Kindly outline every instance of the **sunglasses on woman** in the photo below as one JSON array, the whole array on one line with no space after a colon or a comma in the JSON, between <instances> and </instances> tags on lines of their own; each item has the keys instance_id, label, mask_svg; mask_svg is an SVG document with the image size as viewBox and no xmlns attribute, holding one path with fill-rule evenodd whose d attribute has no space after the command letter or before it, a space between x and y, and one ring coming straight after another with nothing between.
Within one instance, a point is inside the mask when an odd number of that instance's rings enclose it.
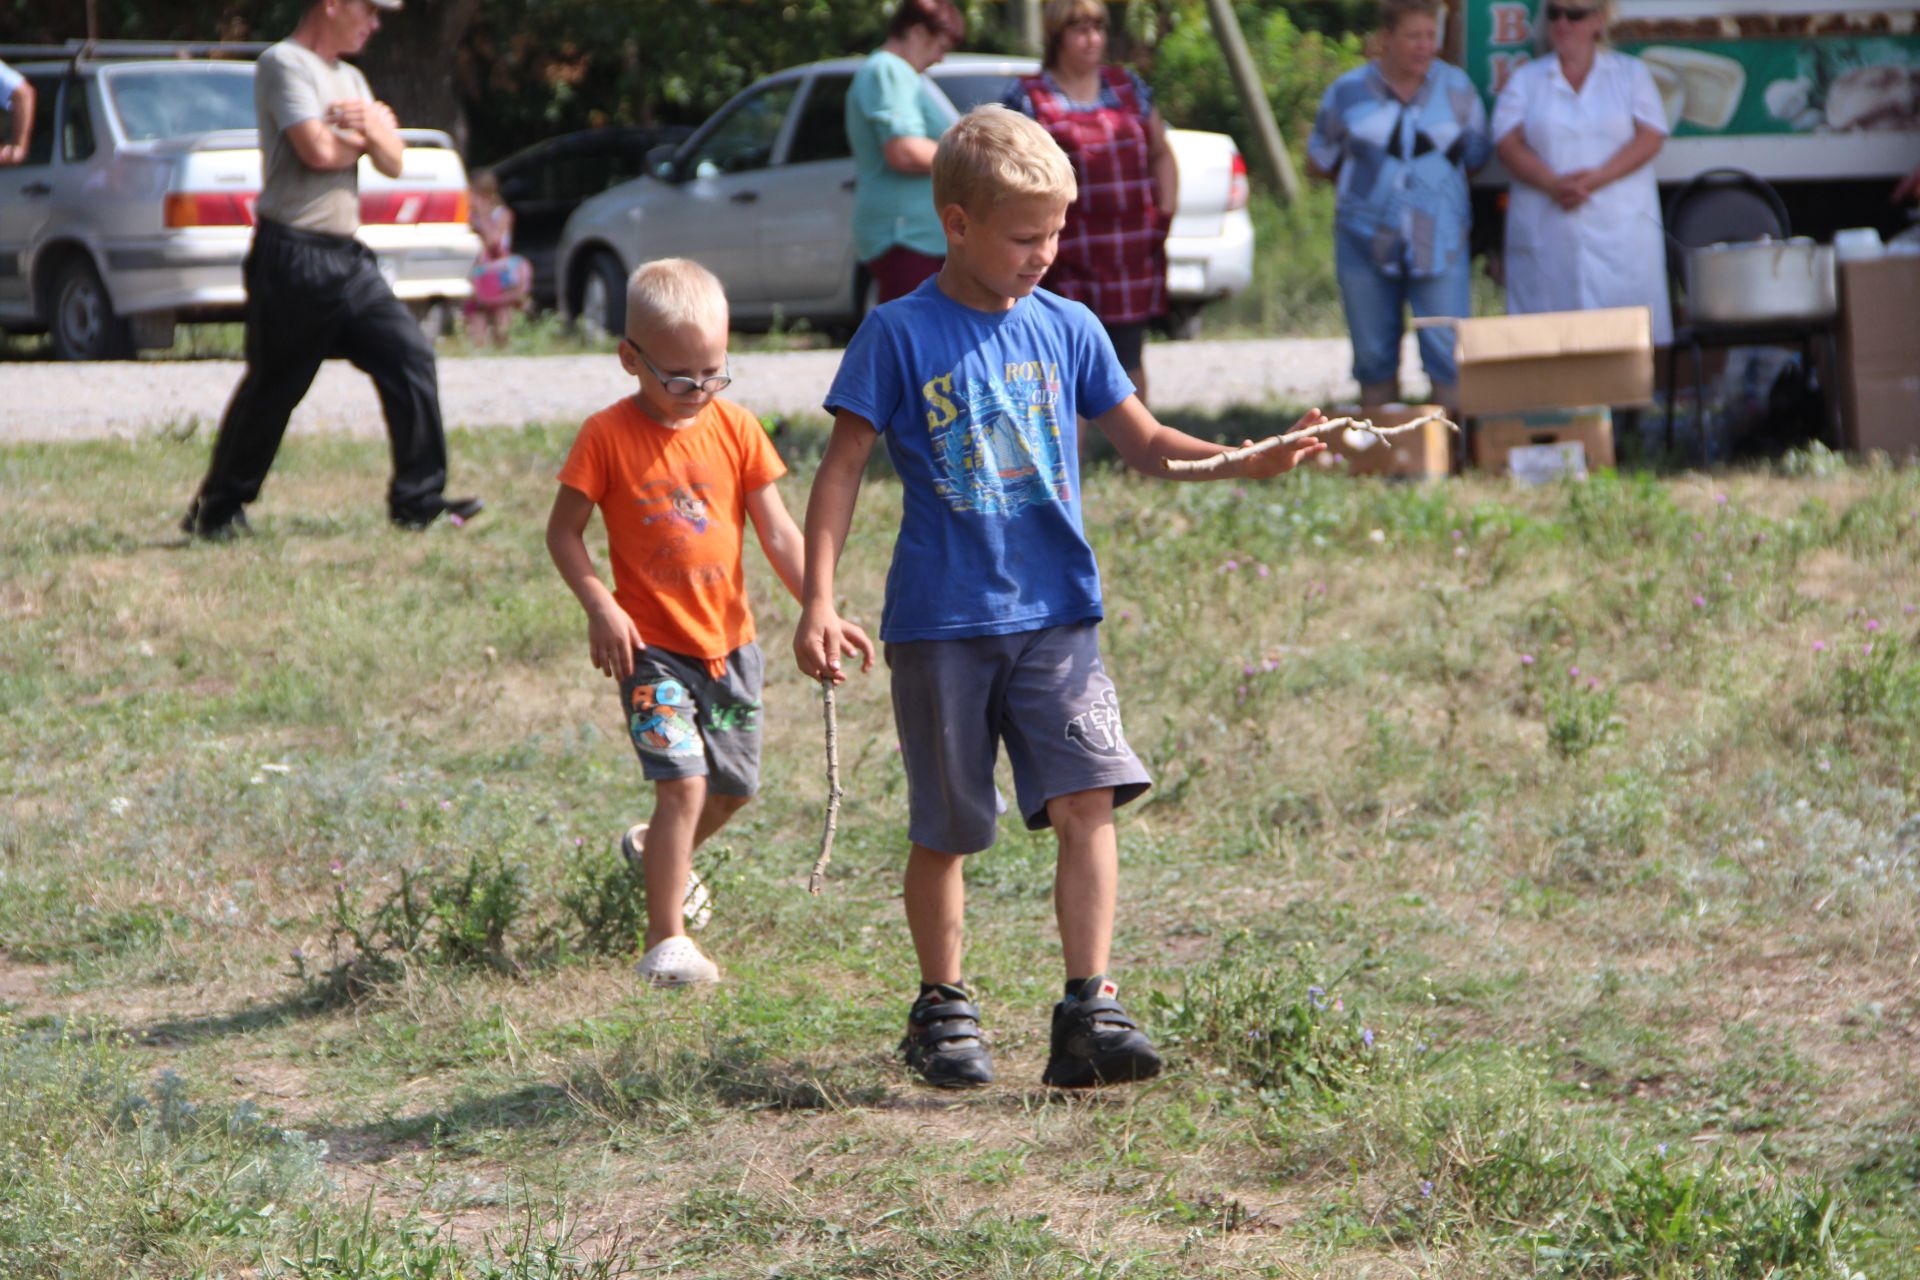
<instances>
[{"instance_id":1,"label":"sunglasses on woman","mask_svg":"<svg viewBox=\"0 0 1920 1280\"><path fill-rule=\"evenodd\" d=\"M1558 5L1550 4L1545 7L1545 16L1549 22L1558 21L1581 22L1597 11L1591 7L1565 7Z\"/></svg>"}]
</instances>

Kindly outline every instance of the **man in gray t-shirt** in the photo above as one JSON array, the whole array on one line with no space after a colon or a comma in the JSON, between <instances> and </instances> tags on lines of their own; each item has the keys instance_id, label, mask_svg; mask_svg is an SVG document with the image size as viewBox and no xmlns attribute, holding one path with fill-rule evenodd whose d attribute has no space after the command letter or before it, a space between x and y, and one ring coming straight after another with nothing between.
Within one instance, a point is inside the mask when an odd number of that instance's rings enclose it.
<instances>
[{"instance_id":1,"label":"man in gray t-shirt","mask_svg":"<svg viewBox=\"0 0 1920 1280\"><path fill-rule=\"evenodd\" d=\"M374 380L386 416L394 467L388 494L389 516L400 526L422 529L442 513L465 519L481 511L480 500L445 498L446 455L433 352L407 307L395 297L372 252L353 236L360 226L358 172L363 157L388 178L400 177L404 147L392 109L373 98L364 76L341 57L359 52L379 26L379 11L400 9L402 0L310 0L294 33L262 54L256 68L255 101L264 172L255 235L244 269L248 298L246 346L247 369L224 415L208 470L182 526L192 536L219 540L247 530L244 507L258 496L291 416L326 357L345 357Z\"/></svg>"}]
</instances>

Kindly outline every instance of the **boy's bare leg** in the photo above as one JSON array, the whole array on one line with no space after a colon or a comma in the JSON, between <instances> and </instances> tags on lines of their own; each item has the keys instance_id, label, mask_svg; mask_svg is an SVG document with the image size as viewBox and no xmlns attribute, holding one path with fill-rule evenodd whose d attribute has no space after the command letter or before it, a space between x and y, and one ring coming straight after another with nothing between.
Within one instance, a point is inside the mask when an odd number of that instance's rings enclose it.
<instances>
[{"instance_id":1,"label":"boy's bare leg","mask_svg":"<svg viewBox=\"0 0 1920 1280\"><path fill-rule=\"evenodd\" d=\"M707 801L705 777L657 780L654 809L648 823L642 851L648 920L645 944L649 950L667 938L684 933L683 908L697 830Z\"/></svg>"},{"instance_id":2,"label":"boy's bare leg","mask_svg":"<svg viewBox=\"0 0 1920 1280\"><path fill-rule=\"evenodd\" d=\"M922 982L958 985L961 981L964 904L964 858L912 844L904 880L904 899L907 918L919 963Z\"/></svg>"},{"instance_id":3,"label":"boy's bare leg","mask_svg":"<svg viewBox=\"0 0 1920 1280\"><path fill-rule=\"evenodd\" d=\"M1083 979L1107 973L1116 908L1118 859L1112 788L1101 788L1054 797L1046 807L1057 836L1058 851L1054 900L1068 979Z\"/></svg>"},{"instance_id":4,"label":"boy's bare leg","mask_svg":"<svg viewBox=\"0 0 1920 1280\"><path fill-rule=\"evenodd\" d=\"M706 797L694 834L692 850L696 851L749 802L749 797L721 795L710 793Z\"/></svg>"},{"instance_id":5,"label":"boy's bare leg","mask_svg":"<svg viewBox=\"0 0 1920 1280\"><path fill-rule=\"evenodd\" d=\"M646 947L650 949L666 938L685 933L683 911L693 852L747 803L747 797L708 794L705 777L657 781L654 811L649 818L642 853L648 917Z\"/></svg>"}]
</instances>

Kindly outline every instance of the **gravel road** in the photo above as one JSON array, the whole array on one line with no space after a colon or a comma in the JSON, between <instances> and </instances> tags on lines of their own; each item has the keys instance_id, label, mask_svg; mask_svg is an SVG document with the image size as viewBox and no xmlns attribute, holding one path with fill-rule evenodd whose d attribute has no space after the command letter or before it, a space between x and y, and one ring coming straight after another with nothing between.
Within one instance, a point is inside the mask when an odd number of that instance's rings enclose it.
<instances>
[{"instance_id":1,"label":"gravel road","mask_svg":"<svg viewBox=\"0 0 1920 1280\"><path fill-rule=\"evenodd\" d=\"M51 441L133 435L185 427L197 419L209 430L216 424L242 370L238 361L198 360L80 364L34 361L0 364L0 442ZM1345 338L1150 343L1146 356L1149 387L1155 406L1213 411L1239 405L1336 403L1356 395ZM577 422L633 388L611 355L445 359L438 364L443 410L448 427L484 427L540 421ZM737 354L730 397L761 414L816 413L839 362L839 351ZM343 361L329 361L293 418L294 432L334 431L373 436L385 434L378 401L369 380ZM1410 336L1404 352L1403 382L1412 390L1424 385Z\"/></svg>"}]
</instances>

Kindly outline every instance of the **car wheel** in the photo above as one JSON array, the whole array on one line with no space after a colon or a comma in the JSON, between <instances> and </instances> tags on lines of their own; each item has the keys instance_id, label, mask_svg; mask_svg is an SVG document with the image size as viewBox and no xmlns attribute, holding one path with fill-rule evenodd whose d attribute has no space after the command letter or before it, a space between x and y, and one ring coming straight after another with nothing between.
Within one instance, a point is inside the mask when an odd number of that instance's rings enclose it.
<instances>
[{"instance_id":1,"label":"car wheel","mask_svg":"<svg viewBox=\"0 0 1920 1280\"><path fill-rule=\"evenodd\" d=\"M90 260L76 255L57 267L49 293L51 304L49 331L56 356L65 360L101 360L133 358L134 347L130 325L113 312L110 296Z\"/></svg>"},{"instance_id":2,"label":"car wheel","mask_svg":"<svg viewBox=\"0 0 1920 1280\"><path fill-rule=\"evenodd\" d=\"M1167 333L1170 339L1178 341L1189 341L1198 339L1202 332L1201 307L1197 304L1175 304L1170 306L1167 318Z\"/></svg>"},{"instance_id":3,"label":"car wheel","mask_svg":"<svg viewBox=\"0 0 1920 1280\"><path fill-rule=\"evenodd\" d=\"M609 252L602 251L595 254L588 264L577 315L579 325L588 335L598 337L616 337L624 332L626 275L617 259Z\"/></svg>"}]
</instances>

